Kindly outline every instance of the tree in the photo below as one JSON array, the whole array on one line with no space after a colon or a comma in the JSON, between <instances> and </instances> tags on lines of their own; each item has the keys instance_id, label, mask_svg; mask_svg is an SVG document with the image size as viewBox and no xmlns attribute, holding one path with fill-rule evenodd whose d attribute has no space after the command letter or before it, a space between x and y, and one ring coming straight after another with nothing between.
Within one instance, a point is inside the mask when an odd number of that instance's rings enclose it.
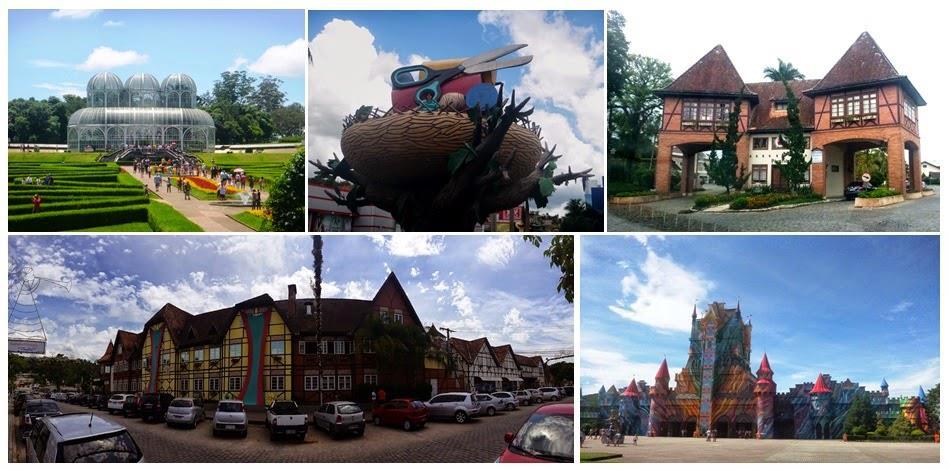
<instances>
[{"instance_id":1,"label":"tree","mask_svg":"<svg viewBox=\"0 0 949 470\"><path fill-rule=\"evenodd\" d=\"M567 386L573 384L574 376L574 362L558 362L553 364L548 365L547 368L552 380L552 385L557 386Z\"/></svg>"},{"instance_id":2,"label":"tree","mask_svg":"<svg viewBox=\"0 0 949 470\"><path fill-rule=\"evenodd\" d=\"M281 90L280 86L283 82L278 78L268 76L261 79L257 85L256 91L250 96L250 102L266 113L272 113L282 107L287 95Z\"/></svg>"},{"instance_id":3,"label":"tree","mask_svg":"<svg viewBox=\"0 0 949 470\"><path fill-rule=\"evenodd\" d=\"M199 107L209 113L215 122L217 141L232 144L267 142L273 138L274 126L271 114L257 105L256 101L269 102L273 97L258 96L260 91L256 86L256 79L247 75L244 70L234 72L223 72L220 79L215 82L211 92L201 96L198 101ZM269 91L272 84L279 84L279 80L275 82L271 81L265 88L265 94L273 94Z\"/></svg>"},{"instance_id":4,"label":"tree","mask_svg":"<svg viewBox=\"0 0 949 470\"><path fill-rule=\"evenodd\" d=\"M271 116L275 133L281 137L298 136L302 137L304 128L305 116L305 108L299 103L292 103L289 105L283 106L271 112Z\"/></svg>"},{"instance_id":5,"label":"tree","mask_svg":"<svg viewBox=\"0 0 949 470\"><path fill-rule=\"evenodd\" d=\"M355 343L361 345L367 342L372 345L377 369L386 371L389 379L395 381L397 377L404 379L404 383L409 384L414 395L416 386L424 382L420 374L424 369L424 361L431 345L431 338L423 329L415 325L407 325L400 323L382 321L378 316L370 316L356 332L355 337Z\"/></svg>"},{"instance_id":6,"label":"tree","mask_svg":"<svg viewBox=\"0 0 949 470\"><path fill-rule=\"evenodd\" d=\"M731 189L740 189L744 184L748 176L746 168L738 162L737 145L743 134L738 131L738 123L741 113L741 96L738 96L734 101L729 117L725 138L721 139L717 133L714 135L707 168L709 179L714 183L725 187L726 193L730 193Z\"/></svg>"},{"instance_id":7,"label":"tree","mask_svg":"<svg viewBox=\"0 0 949 470\"><path fill-rule=\"evenodd\" d=\"M603 216L580 199L571 199L566 206L566 212L560 224L560 231L569 232L601 232L603 229Z\"/></svg>"},{"instance_id":8,"label":"tree","mask_svg":"<svg viewBox=\"0 0 949 470\"><path fill-rule=\"evenodd\" d=\"M557 287L557 293L562 292L565 298L568 302L573 303L574 285L574 259L573 236L569 235L556 235L551 238L550 244L543 253L549 260L550 267L556 267L560 269L561 273L561 277ZM540 247L543 241L542 237L534 235L525 235L523 239L536 247Z\"/></svg>"},{"instance_id":9,"label":"tree","mask_svg":"<svg viewBox=\"0 0 949 470\"><path fill-rule=\"evenodd\" d=\"M854 429L859 428L865 432L870 430L875 429L877 420L876 415L871 405L868 395L861 392L854 397L846 414L843 428L844 432L849 434L854 433Z\"/></svg>"},{"instance_id":10,"label":"tree","mask_svg":"<svg viewBox=\"0 0 949 470\"><path fill-rule=\"evenodd\" d=\"M8 138L10 143L23 143L32 144L36 143L59 144L66 144L67 128L69 117L77 110L85 107L85 99L74 95L66 95L62 98L53 96L43 100L18 98L8 102Z\"/></svg>"},{"instance_id":11,"label":"tree","mask_svg":"<svg viewBox=\"0 0 949 470\"><path fill-rule=\"evenodd\" d=\"M854 175L858 179L864 174L869 174L871 178L870 183L875 187L883 185L887 178L888 172L887 152L885 148L873 148L855 152L854 157L855 164Z\"/></svg>"},{"instance_id":12,"label":"tree","mask_svg":"<svg viewBox=\"0 0 949 470\"><path fill-rule=\"evenodd\" d=\"M938 383L926 393L926 400L925 409L929 422L930 432L934 433L939 432L939 420L940 398L939 385Z\"/></svg>"},{"instance_id":13,"label":"tree","mask_svg":"<svg viewBox=\"0 0 949 470\"><path fill-rule=\"evenodd\" d=\"M629 57L629 45L624 33L625 23L625 16L614 10L610 10L607 16L607 101L612 101L621 95L626 81L629 75L628 61Z\"/></svg>"},{"instance_id":14,"label":"tree","mask_svg":"<svg viewBox=\"0 0 949 470\"><path fill-rule=\"evenodd\" d=\"M785 62L779 58L779 64L777 69L769 67L764 70L765 76L773 81L781 81L785 89L787 108L788 130L782 133L780 137L782 144L787 150L775 164L779 169L781 174L785 181L790 192L797 193L805 182L810 163L804 156L806 148L806 139L800 117L799 101L788 82L797 79L803 79L804 75L789 62Z\"/></svg>"},{"instance_id":15,"label":"tree","mask_svg":"<svg viewBox=\"0 0 949 470\"><path fill-rule=\"evenodd\" d=\"M896 419L890 425L887 431L887 436L898 437L906 437L911 435L911 434L916 428L905 416L903 413L899 413Z\"/></svg>"},{"instance_id":16,"label":"tree","mask_svg":"<svg viewBox=\"0 0 949 470\"><path fill-rule=\"evenodd\" d=\"M273 230L280 232L299 232L304 231L304 209L303 189L305 185L305 152L301 147L285 165L283 172L272 185L267 205L271 212Z\"/></svg>"},{"instance_id":17,"label":"tree","mask_svg":"<svg viewBox=\"0 0 949 470\"><path fill-rule=\"evenodd\" d=\"M322 344L322 291L323 243L322 236L315 234L312 238L313 245L312 249L314 277L311 286L314 298L314 313L317 322L316 333L316 338L317 344ZM323 374L323 365L322 348L318 348L318 355L317 359L318 365L318 373L321 378ZM323 403L322 387L320 387L320 404Z\"/></svg>"}]
</instances>

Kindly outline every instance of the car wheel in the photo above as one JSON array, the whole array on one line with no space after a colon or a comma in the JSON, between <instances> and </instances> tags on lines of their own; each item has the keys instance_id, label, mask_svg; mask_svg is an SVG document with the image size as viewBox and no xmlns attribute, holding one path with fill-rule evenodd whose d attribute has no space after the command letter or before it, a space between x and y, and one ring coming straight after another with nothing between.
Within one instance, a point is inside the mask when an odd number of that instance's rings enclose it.
<instances>
[{"instance_id":1,"label":"car wheel","mask_svg":"<svg viewBox=\"0 0 949 470\"><path fill-rule=\"evenodd\" d=\"M380 426L381 424L381 420L379 417L375 417L374 416L373 421L376 426Z\"/></svg>"},{"instance_id":2,"label":"car wheel","mask_svg":"<svg viewBox=\"0 0 949 470\"><path fill-rule=\"evenodd\" d=\"M509 403L506 405L506 409L509 411L515 410L514 409L514 405L513 403Z\"/></svg>"},{"instance_id":3,"label":"car wheel","mask_svg":"<svg viewBox=\"0 0 949 470\"><path fill-rule=\"evenodd\" d=\"M243 438L246 438L248 433L246 429L242 431L240 435L242 439Z\"/></svg>"},{"instance_id":4,"label":"car wheel","mask_svg":"<svg viewBox=\"0 0 949 470\"><path fill-rule=\"evenodd\" d=\"M356 434L357 437L362 437L364 435L365 429L366 428L361 428Z\"/></svg>"},{"instance_id":5,"label":"car wheel","mask_svg":"<svg viewBox=\"0 0 949 470\"><path fill-rule=\"evenodd\" d=\"M218 433L217 429L212 429L212 433L213 437L218 437L219 433Z\"/></svg>"},{"instance_id":6,"label":"car wheel","mask_svg":"<svg viewBox=\"0 0 949 470\"><path fill-rule=\"evenodd\" d=\"M411 431L413 426L409 420L405 420L403 423L403 426L402 426L405 431Z\"/></svg>"},{"instance_id":7,"label":"car wheel","mask_svg":"<svg viewBox=\"0 0 949 470\"><path fill-rule=\"evenodd\" d=\"M490 416L494 416L496 413L496 411L494 407L489 407L487 410L487 415Z\"/></svg>"},{"instance_id":8,"label":"car wheel","mask_svg":"<svg viewBox=\"0 0 949 470\"><path fill-rule=\"evenodd\" d=\"M459 411L455 413L454 417L456 422L459 423L465 423L468 419L468 418L467 414L462 411Z\"/></svg>"},{"instance_id":9,"label":"car wheel","mask_svg":"<svg viewBox=\"0 0 949 470\"><path fill-rule=\"evenodd\" d=\"M196 428L198 424L198 419L196 418L191 424L192 429L196 429Z\"/></svg>"}]
</instances>

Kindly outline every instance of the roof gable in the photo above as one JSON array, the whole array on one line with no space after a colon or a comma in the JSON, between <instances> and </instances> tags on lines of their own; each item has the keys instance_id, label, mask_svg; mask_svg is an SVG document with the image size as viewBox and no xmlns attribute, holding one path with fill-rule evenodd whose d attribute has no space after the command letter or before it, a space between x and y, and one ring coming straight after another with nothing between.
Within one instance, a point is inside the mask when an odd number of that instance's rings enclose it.
<instances>
[{"instance_id":1,"label":"roof gable","mask_svg":"<svg viewBox=\"0 0 949 470\"><path fill-rule=\"evenodd\" d=\"M747 88L734 65L721 45L717 45L664 89L657 91L658 95L692 94L728 96L755 96L752 92Z\"/></svg>"},{"instance_id":2,"label":"roof gable","mask_svg":"<svg viewBox=\"0 0 949 470\"><path fill-rule=\"evenodd\" d=\"M414 323L419 327L423 327L422 323L415 309L394 272L390 272L386 279L380 287L372 300L372 304L375 305L381 302L383 295L391 290L394 290L404 303L407 311L410 313Z\"/></svg>"},{"instance_id":3,"label":"roof gable","mask_svg":"<svg viewBox=\"0 0 949 470\"><path fill-rule=\"evenodd\" d=\"M898 78L900 75L872 37L867 32L863 32L823 78L820 82L815 85L811 91L817 91L833 89L854 85L878 82Z\"/></svg>"},{"instance_id":4,"label":"roof gable","mask_svg":"<svg viewBox=\"0 0 949 470\"><path fill-rule=\"evenodd\" d=\"M748 131L754 132L785 130L791 128L786 114L782 115L772 116L771 109L774 102L786 101L786 91L782 82L770 82L748 83L747 87L758 96L759 104L753 107ZM793 80L788 83L799 102L800 118L803 129L814 128L814 99L805 95L804 91L809 89L818 83L818 80Z\"/></svg>"}]
</instances>

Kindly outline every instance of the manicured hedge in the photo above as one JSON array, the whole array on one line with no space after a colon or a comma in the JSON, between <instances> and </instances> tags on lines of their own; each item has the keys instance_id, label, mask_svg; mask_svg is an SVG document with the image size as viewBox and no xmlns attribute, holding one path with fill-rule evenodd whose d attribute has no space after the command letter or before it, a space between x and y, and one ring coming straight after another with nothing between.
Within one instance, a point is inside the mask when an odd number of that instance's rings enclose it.
<instances>
[{"instance_id":1,"label":"manicured hedge","mask_svg":"<svg viewBox=\"0 0 949 470\"><path fill-rule=\"evenodd\" d=\"M8 219L8 229L12 232L23 232L27 231L44 232L51 232L135 222L140 222L148 220L148 205L144 205L82 209L54 212L41 212L37 214L11 215Z\"/></svg>"},{"instance_id":2,"label":"manicured hedge","mask_svg":"<svg viewBox=\"0 0 949 470\"><path fill-rule=\"evenodd\" d=\"M119 198L104 198L84 199L69 201L42 203L40 213L69 211L79 209L83 209L107 207L117 207L144 204L148 204L148 200L142 193L139 196ZM10 205L8 209L9 215L32 214L32 202L25 204Z\"/></svg>"},{"instance_id":3,"label":"manicured hedge","mask_svg":"<svg viewBox=\"0 0 949 470\"><path fill-rule=\"evenodd\" d=\"M140 188L104 189L71 189L67 188L55 189L43 189L51 187L40 187L30 190L12 190L8 192L8 197L23 196L28 196L32 197L34 194L38 194L42 197L49 196L60 196L95 197L114 197L125 196L144 195L144 191Z\"/></svg>"},{"instance_id":4,"label":"manicured hedge","mask_svg":"<svg viewBox=\"0 0 949 470\"><path fill-rule=\"evenodd\" d=\"M699 210L714 206L728 203L738 198L745 196L745 193L735 192L729 193L709 194L696 197L694 202L693 209Z\"/></svg>"},{"instance_id":5,"label":"manicured hedge","mask_svg":"<svg viewBox=\"0 0 949 470\"><path fill-rule=\"evenodd\" d=\"M795 195L783 193L772 193L753 196L744 196L736 199L730 203L729 208L733 210L752 209L758 209L776 206L818 201L823 198L819 195L814 194L802 195Z\"/></svg>"},{"instance_id":6,"label":"manicured hedge","mask_svg":"<svg viewBox=\"0 0 949 470\"><path fill-rule=\"evenodd\" d=\"M862 198L880 198L898 195L901 194L897 191L889 188L884 187L880 187L869 191L858 193L857 197Z\"/></svg>"}]
</instances>

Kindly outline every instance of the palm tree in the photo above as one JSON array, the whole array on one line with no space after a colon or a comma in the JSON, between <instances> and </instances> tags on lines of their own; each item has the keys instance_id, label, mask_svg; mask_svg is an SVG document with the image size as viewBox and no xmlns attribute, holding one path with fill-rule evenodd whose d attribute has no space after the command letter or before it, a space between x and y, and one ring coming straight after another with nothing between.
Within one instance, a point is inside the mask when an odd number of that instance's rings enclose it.
<instances>
[{"instance_id":1,"label":"palm tree","mask_svg":"<svg viewBox=\"0 0 949 470\"><path fill-rule=\"evenodd\" d=\"M773 81L780 81L785 82L805 78L805 76L789 62L785 62L779 58L779 64L777 69L770 67L765 68L763 72L765 77Z\"/></svg>"},{"instance_id":2,"label":"palm tree","mask_svg":"<svg viewBox=\"0 0 949 470\"><path fill-rule=\"evenodd\" d=\"M317 360L318 360L319 379L322 383L322 364L323 355L321 337L322 318L321 303L321 294L323 254L322 253L323 243L321 235L312 235L313 246L312 250L313 260L314 277L311 286L314 297L314 311L317 321L316 337L318 348ZM321 405L323 401L323 388L320 382L319 393Z\"/></svg>"}]
</instances>

